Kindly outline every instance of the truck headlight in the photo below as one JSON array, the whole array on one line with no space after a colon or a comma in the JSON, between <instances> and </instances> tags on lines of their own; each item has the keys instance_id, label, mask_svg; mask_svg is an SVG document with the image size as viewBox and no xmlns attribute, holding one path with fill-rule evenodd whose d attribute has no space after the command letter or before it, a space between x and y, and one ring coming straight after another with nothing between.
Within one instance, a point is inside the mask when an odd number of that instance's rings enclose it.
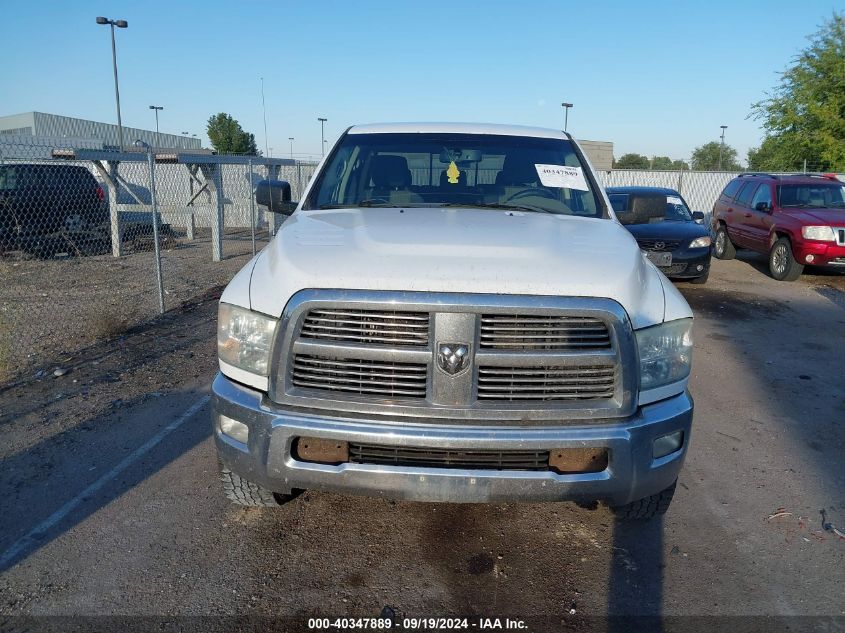
<instances>
[{"instance_id":1,"label":"truck headlight","mask_svg":"<svg viewBox=\"0 0 845 633\"><path fill-rule=\"evenodd\" d=\"M710 236L702 236L691 241L689 248L696 248L709 247L711 244L711 240Z\"/></svg>"},{"instance_id":2,"label":"truck headlight","mask_svg":"<svg viewBox=\"0 0 845 633\"><path fill-rule=\"evenodd\" d=\"M639 351L641 380L640 389L646 390L677 382L689 376L690 371L693 342L692 333L692 319L688 318L668 322L655 326L635 331Z\"/></svg>"},{"instance_id":3,"label":"truck headlight","mask_svg":"<svg viewBox=\"0 0 845 633\"><path fill-rule=\"evenodd\" d=\"M802 235L804 239L823 241L836 241L835 233L832 227L828 226L802 226Z\"/></svg>"},{"instance_id":4,"label":"truck headlight","mask_svg":"<svg viewBox=\"0 0 845 633\"><path fill-rule=\"evenodd\" d=\"M220 303L218 315L218 355L220 360L248 372L262 376L268 376L270 353L273 339L277 323L276 319L230 304Z\"/></svg>"}]
</instances>

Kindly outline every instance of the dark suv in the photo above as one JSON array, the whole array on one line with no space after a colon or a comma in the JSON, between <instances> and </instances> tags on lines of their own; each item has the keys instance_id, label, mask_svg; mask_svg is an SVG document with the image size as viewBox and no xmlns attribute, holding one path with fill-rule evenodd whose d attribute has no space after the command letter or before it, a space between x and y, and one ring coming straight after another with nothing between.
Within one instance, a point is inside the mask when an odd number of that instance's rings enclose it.
<instances>
[{"instance_id":1,"label":"dark suv","mask_svg":"<svg viewBox=\"0 0 845 633\"><path fill-rule=\"evenodd\" d=\"M103 189L90 171L83 166L60 164L0 164L0 250L23 250L46 256L58 248L81 250L94 241L102 241L102 231L107 231L108 213Z\"/></svg>"},{"instance_id":2,"label":"dark suv","mask_svg":"<svg viewBox=\"0 0 845 633\"><path fill-rule=\"evenodd\" d=\"M794 281L802 274L804 265L829 266L845 268L845 184L832 174L820 175L807 174L783 176L760 173L740 174L728 183L713 208L713 228L715 232L714 255L720 259L733 259L738 247L769 254L769 266L771 274L777 280Z\"/></svg>"}]
</instances>

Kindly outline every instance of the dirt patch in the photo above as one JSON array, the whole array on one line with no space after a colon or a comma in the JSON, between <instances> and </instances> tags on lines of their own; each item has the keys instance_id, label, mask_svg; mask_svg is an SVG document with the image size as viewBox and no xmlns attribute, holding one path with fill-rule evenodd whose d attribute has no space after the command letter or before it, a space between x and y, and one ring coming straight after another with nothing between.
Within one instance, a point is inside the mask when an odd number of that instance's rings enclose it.
<instances>
[{"instance_id":1,"label":"dirt patch","mask_svg":"<svg viewBox=\"0 0 845 633\"><path fill-rule=\"evenodd\" d=\"M121 334L160 314L154 252L138 250L116 259L109 254L86 257L44 259L0 257L0 336L0 375L6 369L6 379L34 372L38 365L64 357L98 342ZM172 310L194 301L209 289L226 284L252 256L251 232L229 230L223 243L224 261L212 262L210 236L201 235L195 240L180 239L166 245L162 252L162 269L165 310Z\"/></svg>"},{"instance_id":2,"label":"dirt patch","mask_svg":"<svg viewBox=\"0 0 845 633\"><path fill-rule=\"evenodd\" d=\"M123 334L53 358L49 362L32 367L30 373L0 387L0 427L4 432L4 443L0 451L0 458L109 412L119 414L123 408L153 398L157 398L187 382L207 380L216 367L216 307L222 288L218 287L202 294L196 301L143 324L131 327Z\"/></svg>"}]
</instances>

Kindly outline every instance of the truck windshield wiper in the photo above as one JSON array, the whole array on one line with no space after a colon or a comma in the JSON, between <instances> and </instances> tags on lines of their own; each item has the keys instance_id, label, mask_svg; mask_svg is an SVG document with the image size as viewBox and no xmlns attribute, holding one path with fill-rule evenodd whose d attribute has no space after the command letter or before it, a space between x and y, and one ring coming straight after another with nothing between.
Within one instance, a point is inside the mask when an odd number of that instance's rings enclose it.
<instances>
[{"instance_id":1,"label":"truck windshield wiper","mask_svg":"<svg viewBox=\"0 0 845 633\"><path fill-rule=\"evenodd\" d=\"M342 204L329 204L321 205L315 208L322 210L369 207L399 207L404 205L399 205L380 199L367 199L356 203Z\"/></svg>"},{"instance_id":2,"label":"truck windshield wiper","mask_svg":"<svg viewBox=\"0 0 845 633\"><path fill-rule=\"evenodd\" d=\"M448 207L481 208L524 211L554 214L554 212L539 206L519 204L493 203L441 203L437 206Z\"/></svg>"}]
</instances>

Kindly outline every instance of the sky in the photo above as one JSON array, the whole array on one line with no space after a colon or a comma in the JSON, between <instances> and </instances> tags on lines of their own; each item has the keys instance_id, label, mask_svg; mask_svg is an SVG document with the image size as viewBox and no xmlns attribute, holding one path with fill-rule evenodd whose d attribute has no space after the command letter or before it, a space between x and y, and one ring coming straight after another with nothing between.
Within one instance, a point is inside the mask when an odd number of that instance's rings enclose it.
<instances>
[{"instance_id":1,"label":"sky","mask_svg":"<svg viewBox=\"0 0 845 633\"><path fill-rule=\"evenodd\" d=\"M0 115L38 111L116 123L109 27L95 24L95 16L128 20L129 28L116 30L123 124L154 130L155 118L148 105L160 105L160 131L197 133L207 145L206 122L215 112L228 112L276 156L289 156L292 136L294 156L320 154L320 117L326 118L325 135L331 144L349 125L372 122L439 121L509 123L562 129L564 117L561 102L571 102L568 130L578 138L613 142L616 158L628 152L688 159L696 146L719 139L721 125L727 125L725 142L738 150L741 161L762 137L759 121L749 118L751 106L775 87L782 72L835 10L845 10L845 1L713 0L702 2L589 2L555 1L414 2L228 1L91 0L24 2L4 1L1 51L6 62L0 92ZM260 78L264 78L267 136L265 141Z\"/></svg>"}]
</instances>

